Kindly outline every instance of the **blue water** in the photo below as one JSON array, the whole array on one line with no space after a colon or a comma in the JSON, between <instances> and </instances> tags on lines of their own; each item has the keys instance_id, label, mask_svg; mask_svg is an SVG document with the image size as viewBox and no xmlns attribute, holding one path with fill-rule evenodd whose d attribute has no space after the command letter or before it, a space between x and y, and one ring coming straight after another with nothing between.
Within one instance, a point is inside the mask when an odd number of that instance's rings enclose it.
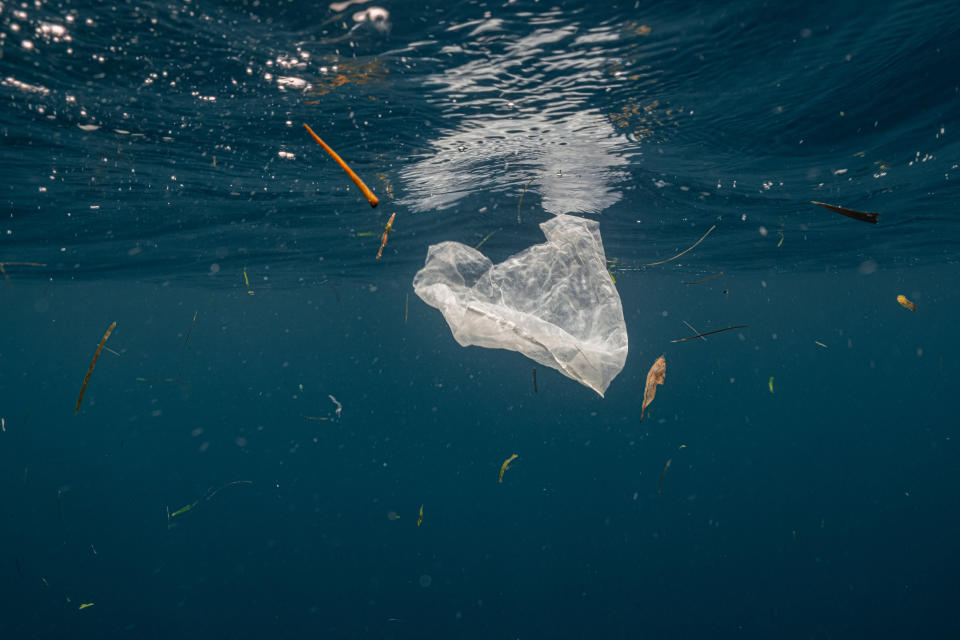
<instances>
[{"instance_id":1,"label":"blue water","mask_svg":"<svg viewBox=\"0 0 960 640\"><path fill-rule=\"evenodd\" d=\"M0 632L3 638L370 638L956 637L960 467L954 403L960 348L952 321L959 313L960 5L952 2L715 3L383 2L336 9L313 2L1 2L0 7L0 301ZM597 219L624 308L631 354L604 398L554 371L537 366L517 353L458 346L439 312L419 301L410 284L430 245L447 239L477 245L496 262L543 239L538 224L561 212ZM382 199L376 210L304 131L305 121L342 155ZM665 353L667 380L639 422L646 371ZM73 412L86 369L104 331L116 320L78 413ZM881 214L871 226L809 204L811 199ZM687 323L702 332L742 323L748 327L693 341ZM374 260L389 215L397 215L382 261ZM705 241L679 259L649 267L691 246L713 226ZM497 482L500 465L514 452L520 456ZM899 293L918 304L914 313L896 304Z\"/></svg>"}]
</instances>

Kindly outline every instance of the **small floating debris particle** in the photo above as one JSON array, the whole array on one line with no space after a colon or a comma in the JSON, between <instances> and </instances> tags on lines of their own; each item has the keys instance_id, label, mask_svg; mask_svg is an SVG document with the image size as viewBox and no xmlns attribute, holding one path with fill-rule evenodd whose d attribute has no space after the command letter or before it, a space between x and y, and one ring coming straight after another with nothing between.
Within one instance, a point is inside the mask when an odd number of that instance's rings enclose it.
<instances>
[{"instance_id":1,"label":"small floating debris particle","mask_svg":"<svg viewBox=\"0 0 960 640\"><path fill-rule=\"evenodd\" d=\"M695 281L685 281L681 283L684 285L697 285L705 283L717 278L723 275L722 271L718 273L710 276L701 280Z\"/></svg>"},{"instance_id":2,"label":"small floating debris particle","mask_svg":"<svg viewBox=\"0 0 960 640\"><path fill-rule=\"evenodd\" d=\"M714 224L700 239L687 249L667 259L651 263L644 264L643 266L654 266L666 263L674 260L684 255L699 245L716 227Z\"/></svg>"},{"instance_id":3,"label":"small floating debris particle","mask_svg":"<svg viewBox=\"0 0 960 640\"><path fill-rule=\"evenodd\" d=\"M901 294L897 296L897 300L900 305L906 309L913 311L917 310L916 304L908 299L903 295Z\"/></svg>"},{"instance_id":4,"label":"small floating debris particle","mask_svg":"<svg viewBox=\"0 0 960 640\"><path fill-rule=\"evenodd\" d=\"M647 374L641 412L641 416L640 421L642 422L646 408L651 404L655 397L657 386L664 384L666 363L665 362L665 356L661 355L652 365Z\"/></svg>"},{"instance_id":5,"label":"small floating debris particle","mask_svg":"<svg viewBox=\"0 0 960 640\"><path fill-rule=\"evenodd\" d=\"M509 467L509 466L514 460L518 458L518 454L513 453L510 457L505 460L501 466L499 473L499 483L502 483L504 474Z\"/></svg>"},{"instance_id":6,"label":"small floating debris particle","mask_svg":"<svg viewBox=\"0 0 960 640\"><path fill-rule=\"evenodd\" d=\"M659 477L657 485L657 493L660 494L662 493L662 487L665 476L667 471L670 467L673 459L668 459Z\"/></svg>"},{"instance_id":7,"label":"small floating debris particle","mask_svg":"<svg viewBox=\"0 0 960 640\"><path fill-rule=\"evenodd\" d=\"M250 286L250 285L247 273L245 267L243 269L243 274L245 282L247 288L247 292L250 296L255 295L255 293Z\"/></svg>"},{"instance_id":8,"label":"small floating debris particle","mask_svg":"<svg viewBox=\"0 0 960 640\"><path fill-rule=\"evenodd\" d=\"M670 342L677 343L692 340L717 333L723 332L735 329L742 328L747 328L749 325L737 325L706 332L693 336L685 338L673 340Z\"/></svg>"},{"instance_id":9,"label":"small floating debris particle","mask_svg":"<svg viewBox=\"0 0 960 640\"><path fill-rule=\"evenodd\" d=\"M387 243L389 234L391 232L395 218L396 213L392 213L387 223L381 239L381 244L376 257L377 261L381 259L383 251Z\"/></svg>"},{"instance_id":10,"label":"small floating debris particle","mask_svg":"<svg viewBox=\"0 0 960 640\"><path fill-rule=\"evenodd\" d=\"M523 188L518 202L517 213L517 220L518 224L521 223L520 211L523 199L527 189L534 180L536 175L525 184Z\"/></svg>"},{"instance_id":11,"label":"small floating debris particle","mask_svg":"<svg viewBox=\"0 0 960 640\"><path fill-rule=\"evenodd\" d=\"M332 402L336 405L335 413L338 420L340 419L342 410L342 406L340 402L333 396L328 394L328 396Z\"/></svg>"}]
</instances>

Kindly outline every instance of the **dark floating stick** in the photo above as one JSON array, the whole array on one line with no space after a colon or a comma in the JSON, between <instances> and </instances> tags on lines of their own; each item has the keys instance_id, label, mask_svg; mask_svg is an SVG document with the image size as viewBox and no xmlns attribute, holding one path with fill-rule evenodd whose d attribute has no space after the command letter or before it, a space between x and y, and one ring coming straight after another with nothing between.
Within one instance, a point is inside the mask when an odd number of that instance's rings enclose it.
<instances>
[{"instance_id":1,"label":"dark floating stick","mask_svg":"<svg viewBox=\"0 0 960 640\"><path fill-rule=\"evenodd\" d=\"M183 349L186 349L188 343L193 329L198 316L199 311L197 310L194 315L191 324L187 333L185 339L183 346Z\"/></svg>"},{"instance_id":2,"label":"dark floating stick","mask_svg":"<svg viewBox=\"0 0 960 640\"><path fill-rule=\"evenodd\" d=\"M873 224L878 224L878 213L863 212L816 201L811 201L811 203L848 217L865 222Z\"/></svg>"},{"instance_id":3,"label":"dark floating stick","mask_svg":"<svg viewBox=\"0 0 960 640\"><path fill-rule=\"evenodd\" d=\"M665 476L667 471L670 467L673 459L668 459L660 475L657 485L657 493L660 494L662 493L662 487Z\"/></svg>"},{"instance_id":4,"label":"dark floating stick","mask_svg":"<svg viewBox=\"0 0 960 640\"><path fill-rule=\"evenodd\" d=\"M536 369L534 366L532 375L533 377L533 384L534 392L536 393L538 392L537 381L537 376Z\"/></svg>"},{"instance_id":5,"label":"dark floating stick","mask_svg":"<svg viewBox=\"0 0 960 640\"><path fill-rule=\"evenodd\" d=\"M747 328L749 325L737 325L701 333L696 335L680 339L672 340L671 343L676 343L683 342L700 338L710 335L735 329L743 328Z\"/></svg>"},{"instance_id":6,"label":"dark floating stick","mask_svg":"<svg viewBox=\"0 0 960 640\"><path fill-rule=\"evenodd\" d=\"M717 278L723 275L723 271L718 273L701 280L695 281L685 281L681 283L684 285L697 285L705 283Z\"/></svg>"},{"instance_id":7,"label":"dark floating stick","mask_svg":"<svg viewBox=\"0 0 960 640\"><path fill-rule=\"evenodd\" d=\"M100 342L96 350L85 376L77 401L75 408L75 415L78 414L85 392L96 363L102 351L107 340L118 323L114 321L107 330Z\"/></svg>"}]
</instances>

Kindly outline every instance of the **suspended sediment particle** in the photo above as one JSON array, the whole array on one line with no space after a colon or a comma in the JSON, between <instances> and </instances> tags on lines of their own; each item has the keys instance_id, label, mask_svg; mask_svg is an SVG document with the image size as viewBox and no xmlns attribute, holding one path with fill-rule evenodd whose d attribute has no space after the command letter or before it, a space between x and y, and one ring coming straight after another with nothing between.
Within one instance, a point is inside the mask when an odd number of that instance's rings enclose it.
<instances>
[{"instance_id":1,"label":"suspended sediment particle","mask_svg":"<svg viewBox=\"0 0 960 640\"><path fill-rule=\"evenodd\" d=\"M665 378L665 356L661 355L654 363L649 370L647 374L641 412L640 422L644 417L645 410L649 405L654 400L657 386L664 384Z\"/></svg>"},{"instance_id":2,"label":"suspended sediment particle","mask_svg":"<svg viewBox=\"0 0 960 640\"><path fill-rule=\"evenodd\" d=\"M83 398L95 366L107 340L116 326L117 322L115 320L109 327L98 345L92 360L85 375L75 408L75 415L78 414Z\"/></svg>"},{"instance_id":3,"label":"suspended sediment particle","mask_svg":"<svg viewBox=\"0 0 960 640\"><path fill-rule=\"evenodd\" d=\"M865 222L873 224L878 224L878 213L864 212L824 203L816 201L811 201L811 203L848 217Z\"/></svg>"},{"instance_id":4,"label":"suspended sediment particle","mask_svg":"<svg viewBox=\"0 0 960 640\"><path fill-rule=\"evenodd\" d=\"M324 149L348 176L361 191L371 206L375 208L378 204L378 198L374 194L361 179L332 148L328 145L305 123L303 125L315 141L318 144Z\"/></svg>"}]
</instances>

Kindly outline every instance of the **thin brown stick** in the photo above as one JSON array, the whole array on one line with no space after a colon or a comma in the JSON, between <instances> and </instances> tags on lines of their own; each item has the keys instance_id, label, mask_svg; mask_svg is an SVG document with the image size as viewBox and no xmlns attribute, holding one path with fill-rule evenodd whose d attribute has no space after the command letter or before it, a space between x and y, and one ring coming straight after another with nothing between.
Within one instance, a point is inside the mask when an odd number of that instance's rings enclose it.
<instances>
[{"instance_id":1,"label":"thin brown stick","mask_svg":"<svg viewBox=\"0 0 960 640\"><path fill-rule=\"evenodd\" d=\"M75 408L75 415L78 414L83 398L96 363L103 349L105 343L118 323L115 320L109 327L98 345L92 360L86 373L77 401Z\"/></svg>"},{"instance_id":2,"label":"thin brown stick","mask_svg":"<svg viewBox=\"0 0 960 640\"><path fill-rule=\"evenodd\" d=\"M25 266L44 267L48 265L46 263L24 262L0 262L0 274L2 274L8 284L11 283L10 276L6 273L5 266Z\"/></svg>"},{"instance_id":3,"label":"thin brown stick","mask_svg":"<svg viewBox=\"0 0 960 640\"><path fill-rule=\"evenodd\" d=\"M332 148L328 145L305 123L303 125L316 142L322 147L345 172L348 176L361 191L368 201L371 207L375 208L378 204L378 199L374 194L361 179L341 158Z\"/></svg>"},{"instance_id":4,"label":"thin brown stick","mask_svg":"<svg viewBox=\"0 0 960 640\"><path fill-rule=\"evenodd\" d=\"M723 275L723 271L701 280L695 281L685 281L680 284L687 285L697 285L705 283L717 278Z\"/></svg>"},{"instance_id":5,"label":"thin brown stick","mask_svg":"<svg viewBox=\"0 0 960 640\"><path fill-rule=\"evenodd\" d=\"M743 328L747 328L749 325L737 325L706 332L696 335L680 339L673 340L670 342L675 343L684 342L704 337L710 335L735 329Z\"/></svg>"},{"instance_id":6,"label":"thin brown stick","mask_svg":"<svg viewBox=\"0 0 960 640\"><path fill-rule=\"evenodd\" d=\"M648 263L642 266L654 266L666 263L674 260L684 255L695 248L697 246L717 227L714 224L697 242L687 249L670 258L660 261L652 263Z\"/></svg>"}]
</instances>

